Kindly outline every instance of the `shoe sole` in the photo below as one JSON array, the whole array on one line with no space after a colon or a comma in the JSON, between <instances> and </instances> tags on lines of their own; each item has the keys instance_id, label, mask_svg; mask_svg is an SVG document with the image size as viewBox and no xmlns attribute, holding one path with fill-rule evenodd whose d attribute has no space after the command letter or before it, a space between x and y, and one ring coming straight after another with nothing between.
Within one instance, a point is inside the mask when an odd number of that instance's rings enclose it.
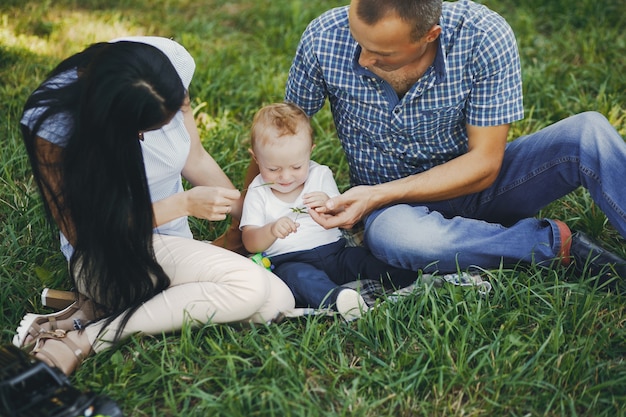
<instances>
[{"instance_id":1,"label":"shoe sole","mask_svg":"<svg viewBox=\"0 0 626 417\"><path fill-rule=\"evenodd\" d=\"M41 318L41 324L50 321L51 317L57 320L63 320L69 318L76 309L73 302L73 304L60 311L49 314L41 314L29 313L24 316L21 321L12 340L13 345L19 348L23 347L25 340L29 333L29 329Z\"/></svg>"},{"instance_id":2,"label":"shoe sole","mask_svg":"<svg viewBox=\"0 0 626 417\"><path fill-rule=\"evenodd\" d=\"M16 330L16 334L14 336L12 340L13 345L21 349L23 346L29 330L37 319L44 316L31 313L27 313L22 319L19 326Z\"/></svg>"}]
</instances>

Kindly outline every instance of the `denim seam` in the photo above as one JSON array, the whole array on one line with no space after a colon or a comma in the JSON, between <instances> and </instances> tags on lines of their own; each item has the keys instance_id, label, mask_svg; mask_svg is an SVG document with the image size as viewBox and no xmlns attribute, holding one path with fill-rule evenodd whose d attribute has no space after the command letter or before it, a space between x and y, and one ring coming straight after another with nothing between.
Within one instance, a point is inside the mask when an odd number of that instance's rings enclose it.
<instances>
[{"instance_id":1,"label":"denim seam","mask_svg":"<svg viewBox=\"0 0 626 417\"><path fill-rule=\"evenodd\" d=\"M604 200L615 212L619 214L622 219L626 220L626 213L616 204L614 199L610 196L604 192L602 192L601 195ZM584 166L580 165L580 171L588 178L592 181L594 181L599 185L597 189L601 189L602 180L599 175L598 175L592 170Z\"/></svg>"},{"instance_id":2,"label":"denim seam","mask_svg":"<svg viewBox=\"0 0 626 417\"><path fill-rule=\"evenodd\" d=\"M566 162L575 161L580 164L580 157L571 157L562 157L552 161L536 169L524 176L510 183L505 187L498 189L484 198L480 200L480 206L491 201L496 197L509 191L523 184L529 180L554 167L558 165Z\"/></svg>"}]
</instances>

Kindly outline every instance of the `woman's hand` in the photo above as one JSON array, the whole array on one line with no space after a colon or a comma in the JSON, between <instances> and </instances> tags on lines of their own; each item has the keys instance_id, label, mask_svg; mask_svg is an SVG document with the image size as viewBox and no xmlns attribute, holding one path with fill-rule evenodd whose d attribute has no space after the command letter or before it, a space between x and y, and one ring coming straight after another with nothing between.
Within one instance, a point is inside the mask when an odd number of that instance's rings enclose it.
<instances>
[{"instance_id":1,"label":"woman's hand","mask_svg":"<svg viewBox=\"0 0 626 417\"><path fill-rule=\"evenodd\" d=\"M220 221L225 219L240 203L241 194L239 190L215 186L196 186L185 192L187 212L189 216L214 221Z\"/></svg>"}]
</instances>

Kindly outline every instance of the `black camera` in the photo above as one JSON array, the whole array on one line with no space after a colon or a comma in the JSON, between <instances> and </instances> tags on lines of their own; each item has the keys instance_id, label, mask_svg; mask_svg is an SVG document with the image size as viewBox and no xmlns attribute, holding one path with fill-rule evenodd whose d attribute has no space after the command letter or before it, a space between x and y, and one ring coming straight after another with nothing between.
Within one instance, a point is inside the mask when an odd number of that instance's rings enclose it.
<instances>
[{"instance_id":1,"label":"black camera","mask_svg":"<svg viewBox=\"0 0 626 417\"><path fill-rule=\"evenodd\" d=\"M48 417L93 417L97 416L122 417L122 412L115 402L108 397L87 392L82 392L73 387L67 377L57 369L53 368L29 355L12 345L0 346L0 416L5 417L25 417L29 416Z\"/></svg>"}]
</instances>

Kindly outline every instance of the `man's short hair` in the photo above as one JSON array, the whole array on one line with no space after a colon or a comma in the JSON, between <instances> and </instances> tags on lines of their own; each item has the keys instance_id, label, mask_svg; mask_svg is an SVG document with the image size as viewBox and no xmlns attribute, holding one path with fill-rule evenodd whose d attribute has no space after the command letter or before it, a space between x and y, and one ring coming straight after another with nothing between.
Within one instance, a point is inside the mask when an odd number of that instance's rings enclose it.
<instances>
[{"instance_id":1,"label":"man's short hair","mask_svg":"<svg viewBox=\"0 0 626 417\"><path fill-rule=\"evenodd\" d=\"M403 20L414 25L411 37L414 42L420 39L435 25L438 24L441 16L442 6L442 0L358 0L356 7L357 16L368 25L374 25L390 13L395 13Z\"/></svg>"}]
</instances>

